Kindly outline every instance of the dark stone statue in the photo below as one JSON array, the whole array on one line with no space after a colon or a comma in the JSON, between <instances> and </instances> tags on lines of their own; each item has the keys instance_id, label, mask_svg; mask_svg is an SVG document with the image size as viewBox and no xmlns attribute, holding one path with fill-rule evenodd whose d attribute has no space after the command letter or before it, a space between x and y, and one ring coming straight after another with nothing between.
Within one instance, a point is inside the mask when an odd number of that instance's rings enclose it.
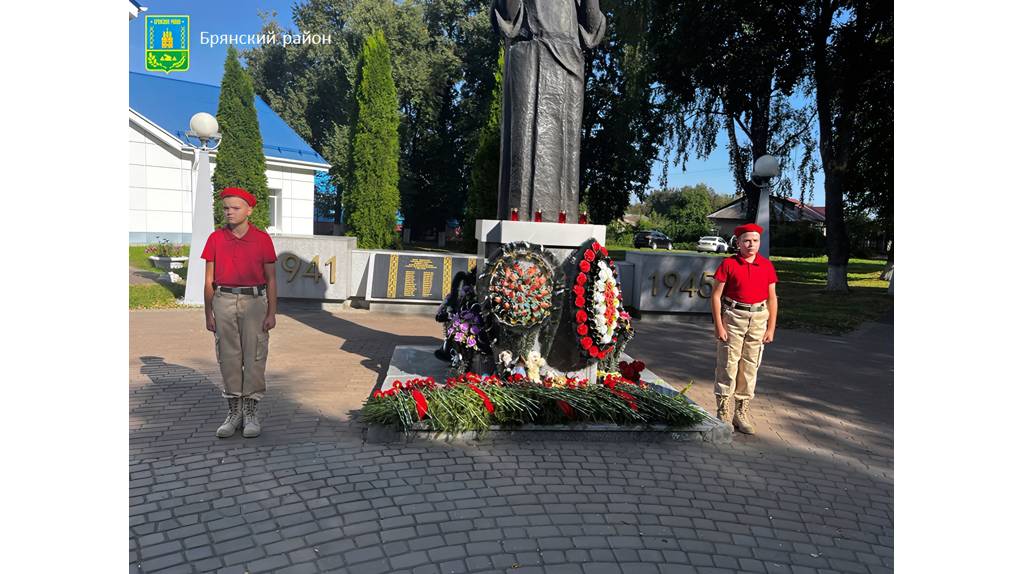
<instances>
[{"instance_id":1,"label":"dark stone statue","mask_svg":"<svg viewBox=\"0 0 1024 574\"><path fill-rule=\"evenodd\" d=\"M534 211L541 210L545 221L556 221L560 210L566 211L569 223L576 223L579 199L580 134L583 108L584 78L583 48L594 48L603 39L606 23L597 0L493 0L491 17L494 28L506 39L498 212L498 219L508 219L511 208L518 208L521 220L532 220Z\"/></svg>"}]
</instances>

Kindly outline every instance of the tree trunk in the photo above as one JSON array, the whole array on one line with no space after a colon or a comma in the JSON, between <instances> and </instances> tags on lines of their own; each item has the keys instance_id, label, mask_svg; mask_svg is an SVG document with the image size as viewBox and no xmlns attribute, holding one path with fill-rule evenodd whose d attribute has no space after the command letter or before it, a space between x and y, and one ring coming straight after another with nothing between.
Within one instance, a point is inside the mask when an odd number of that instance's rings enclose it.
<instances>
[{"instance_id":1,"label":"tree trunk","mask_svg":"<svg viewBox=\"0 0 1024 574\"><path fill-rule=\"evenodd\" d=\"M848 291L847 264L839 265L834 265L830 262L827 268L827 291L833 291L844 292Z\"/></svg>"},{"instance_id":2,"label":"tree trunk","mask_svg":"<svg viewBox=\"0 0 1024 574\"><path fill-rule=\"evenodd\" d=\"M887 261L885 267L880 275L880 279L891 281L894 264L894 240L889 240L888 243L889 243L887 253Z\"/></svg>"},{"instance_id":3,"label":"tree trunk","mask_svg":"<svg viewBox=\"0 0 1024 574\"><path fill-rule=\"evenodd\" d=\"M750 129L751 151L749 170L746 176L751 177L754 162L760 157L768 153L768 144L770 136L771 82L773 72L769 71L763 79L762 88L763 92L757 99L750 116ZM747 222L756 222L760 193L769 193L768 188L759 188L748 181L744 184L747 200L746 210ZM769 203L769 214L771 214L771 207Z\"/></svg>"},{"instance_id":4,"label":"tree trunk","mask_svg":"<svg viewBox=\"0 0 1024 574\"><path fill-rule=\"evenodd\" d=\"M847 269L849 258L849 243L844 214L843 180L846 167L849 133L845 128L848 122L844 118L838 121L834 114L835 80L828 57L828 41L833 15L837 7L828 0L821 0L819 4L818 20L813 33L813 70L816 89L816 102L818 106L819 134L819 148L825 179L824 183L826 199L826 246L828 265L826 291L848 292Z\"/></svg>"}]
</instances>

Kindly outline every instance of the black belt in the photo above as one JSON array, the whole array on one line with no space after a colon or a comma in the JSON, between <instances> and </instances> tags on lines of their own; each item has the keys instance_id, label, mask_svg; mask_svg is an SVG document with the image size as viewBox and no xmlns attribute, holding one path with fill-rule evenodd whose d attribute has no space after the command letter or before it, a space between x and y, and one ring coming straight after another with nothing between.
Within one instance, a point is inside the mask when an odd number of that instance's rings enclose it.
<instances>
[{"instance_id":1,"label":"black belt","mask_svg":"<svg viewBox=\"0 0 1024 574\"><path fill-rule=\"evenodd\" d=\"M766 303L750 304L746 304L737 302L723 298L722 301L726 306L733 308L750 312L759 312L766 309Z\"/></svg>"},{"instance_id":2,"label":"black belt","mask_svg":"<svg viewBox=\"0 0 1024 574\"><path fill-rule=\"evenodd\" d=\"M247 294L255 296L262 295L266 290L266 285L261 285L259 286L235 287L217 286L217 289L222 292L236 294Z\"/></svg>"}]
</instances>

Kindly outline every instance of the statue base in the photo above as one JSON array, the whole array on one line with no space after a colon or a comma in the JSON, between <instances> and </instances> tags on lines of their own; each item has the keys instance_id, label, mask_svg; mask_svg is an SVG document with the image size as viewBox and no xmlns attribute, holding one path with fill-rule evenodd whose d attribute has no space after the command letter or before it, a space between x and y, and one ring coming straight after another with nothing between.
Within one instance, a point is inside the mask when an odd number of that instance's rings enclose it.
<instances>
[{"instance_id":1,"label":"statue base","mask_svg":"<svg viewBox=\"0 0 1024 574\"><path fill-rule=\"evenodd\" d=\"M490 257L504 244L517 241L525 241L542 246L553 252L561 263L570 255L575 252L584 241L593 238L603 245L606 238L606 226L602 225L498 220L476 220L476 237L478 241L478 257L485 258Z\"/></svg>"},{"instance_id":2,"label":"statue base","mask_svg":"<svg viewBox=\"0 0 1024 574\"><path fill-rule=\"evenodd\" d=\"M476 226L476 237L478 241L478 269L483 269L485 261L497 253L505 244L522 241L539 246L552 254L557 264L567 276L575 277L576 262L570 260L584 242L595 240L601 244L605 243L606 229L605 225L495 220L478 220ZM537 351L546 360L547 368L561 375L587 378L592 384L596 379L597 366L580 357L569 316L571 309L566 300L560 304L560 316L543 330L533 343L531 351ZM556 296L565 297L560 292Z\"/></svg>"}]
</instances>

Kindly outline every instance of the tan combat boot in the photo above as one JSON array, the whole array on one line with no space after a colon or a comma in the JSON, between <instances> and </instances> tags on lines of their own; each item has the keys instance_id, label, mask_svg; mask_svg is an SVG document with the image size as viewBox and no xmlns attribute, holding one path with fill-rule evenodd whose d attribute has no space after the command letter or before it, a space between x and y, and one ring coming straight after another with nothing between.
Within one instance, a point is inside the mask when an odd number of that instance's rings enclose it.
<instances>
[{"instance_id":1,"label":"tan combat boot","mask_svg":"<svg viewBox=\"0 0 1024 574\"><path fill-rule=\"evenodd\" d=\"M256 437L260 435L261 429L258 417L258 410L259 400L251 399L246 397L242 399L242 413L244 421L243 437L248 438Z\"/></svg>"},{"instance_id":2,"label":"tan combat boot","mask_svg":"<svg viewBox=\"0 0 1024 574\"><path fill-rule=\"evenodd\" d=\"M227 438L233 436L237 429L243 421L242 409L241 405L242 399L237 397L231 397L227 399L229 408L229 412L225 420L216 432L216 436L220 438Z\"/></svg>"},{"instance_id":3,"label":"tan combat boot","mask_svg":"<svg viewBox=\"0 0 1024 574\"><path fill-rule=\"evenodd\" d=\"M717 407L717 418L723 422L727 423L729 422L728 415L728 407L729 397L722 395L716 395Z\"/></svg>"},{"instance_id":4,"label":"tan combat boot","mask_svg":"<svg viewBox=\"0 0 1024 574\"><path fill-rule=\"evenodd\" d=\"M755 429L750 417L750 399L736 399L736 411L733 420L734 429L742 433L751 435L755 434Z\"/></svg>"}]
</instances>

